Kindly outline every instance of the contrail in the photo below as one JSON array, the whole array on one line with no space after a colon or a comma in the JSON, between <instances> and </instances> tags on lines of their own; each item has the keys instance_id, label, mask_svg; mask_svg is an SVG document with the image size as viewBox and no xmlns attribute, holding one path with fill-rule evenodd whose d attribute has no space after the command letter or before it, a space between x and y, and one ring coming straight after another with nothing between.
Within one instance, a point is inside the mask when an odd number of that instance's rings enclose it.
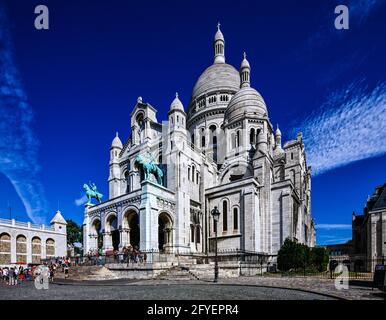
<instances>
[{"instance_id":1,"label":"contrail","mask_svg":"<svg viewBox=\"0 0 386 320\"><path fill-rule=\"evenodd\" d=\"M350 85L346 90L334 93L330 96L322 107L319 113L309 117L295 130L303 132L304 142L307 149L307 161L312 167L313 174L318 175L334 168L340 167L356 161L381 155L386 153L386 83L381 83L372 90L368 90L357 84Z\"/></svg>"},{"instance_id":2,"label":"contrail","mask_svg":"<svg viewBox=\"0 0 386 320\"><path fill-rule=\"evenodd\" d=\"M32 129L33 114L32 109L28 102L26 94L24 90L16 67L13 61L12 54L12 45L8 28L7 18L5 12L4 7L0 4L0 170L9 179L23 203L28 217L35 223L44 223L47 206L43 188L37 177L39 169L37 155L38 145L38 141Z\"/></svg>"}]
</instances>

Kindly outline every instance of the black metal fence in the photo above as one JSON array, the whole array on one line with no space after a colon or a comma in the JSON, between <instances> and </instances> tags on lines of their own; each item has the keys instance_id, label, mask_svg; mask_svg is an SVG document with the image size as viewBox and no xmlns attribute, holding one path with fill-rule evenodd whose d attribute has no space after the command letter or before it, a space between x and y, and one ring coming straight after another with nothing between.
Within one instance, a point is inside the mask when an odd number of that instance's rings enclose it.
<instances>
[{"instance_id":1,"label":"black metal fence","mask_svg":"<svg viewBox=\"0 0 386 320\"><path fill-rule=\"evenodd\" d=\"M275 274L281 276L285 276L289 277L293 276L300 277L312 277L327 278L334 279L338 277L345 277L349 279L368 280L372 280L374 275L374 270L376 265L384 264L384 260L382 258L376 259L356 258L342 257L330 257L326 270L321 271L317 271L313 269L306 266L302 268L294 269L284 272L277 271L277 272L272 274L268 273L265 275L271 275Z\"/></svg>"}]
</instances>

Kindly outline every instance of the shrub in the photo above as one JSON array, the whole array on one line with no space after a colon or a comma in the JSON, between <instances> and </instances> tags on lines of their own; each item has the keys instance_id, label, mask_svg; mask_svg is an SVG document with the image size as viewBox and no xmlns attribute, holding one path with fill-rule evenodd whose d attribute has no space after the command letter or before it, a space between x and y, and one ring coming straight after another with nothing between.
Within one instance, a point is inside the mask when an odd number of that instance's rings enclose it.
<instances>
[{"instance_id":1,"label":"shrub","mask_svg":"<svg viewBox=\"0 0 386 320\"><path fill-rule=\"evenodd\" d=\"M283 245L278 252L278 256L277 260L278 264L278 269L285 272L291 270L309 270L322 272L326 269L328 262L328 254L326 248L317 247L311 248L306 245L298 243L290 239L286 239Z\"/></svg>"}]
</instances>

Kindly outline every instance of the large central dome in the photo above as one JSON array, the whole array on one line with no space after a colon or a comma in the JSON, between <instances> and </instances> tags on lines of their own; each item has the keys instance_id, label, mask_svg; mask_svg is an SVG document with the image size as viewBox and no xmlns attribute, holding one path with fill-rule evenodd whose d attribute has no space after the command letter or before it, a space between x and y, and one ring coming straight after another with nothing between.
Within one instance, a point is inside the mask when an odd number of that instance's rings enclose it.
<instances>
[{"instance_id":1,"label":"large central dome","mask_svg":"<svg viewBox=\"0 0 386 320\"><path fill-rule=\"evenodd\" d=\"M194 86L191 99L192 101L206 93L213 92L220 90L228 90L234 93L238 91L240 87L240 76L238 71L232 66L228 64L224 63L215 63L206 69L201 75Z\"/></svg>"}]
</instances>

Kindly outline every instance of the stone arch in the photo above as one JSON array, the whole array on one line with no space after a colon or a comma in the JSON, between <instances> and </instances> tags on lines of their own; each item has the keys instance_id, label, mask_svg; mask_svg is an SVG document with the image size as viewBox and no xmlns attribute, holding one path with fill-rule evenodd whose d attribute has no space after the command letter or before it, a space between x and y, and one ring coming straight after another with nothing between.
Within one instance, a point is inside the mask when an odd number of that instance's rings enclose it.
<instances>
[{"instance_id":1,"label":"stone arch","mask_svg":"<svg viewBox=\"0 0 386 320\"><path fill-rule=\"evenodd\" d=\"M11 238L10 234L4 232L0 234L0 264L10 264L11 262Z\"/></svg>"},{"instance_id":2,"label":"stone arch","mask_svg":"<svg viewBox=\"0 0 386 320\"><path fill-rule=\"evenodd\" d=\"M158 217L158 246L160 251L164 252L168 252L172 251L173 239L173 220L171 214L165 211L160 212L160 213Z\"/></svg>"},{"instance_id":3,"label":"stone arch","mask_svg":"<svg viewBox=\"0 0 386 320\"><path fill-rule=\"evenodd\" d=\"M54 258L55 256L55 240L51 238L48 238L46 241L45 246L46 244L46 255L47 259Z\"/></svg>"},{"instance_id":4,"label":"stone arch","mask_svg":"<svg viewBox=\"0 0 386 320\"><path fill-rule=\"evenodd\" d=\"M134 206L128 206L124 211L122 218L122 246L130 246L139 248L140 242L140 237L139 216L138 209Z\"/></svg>"},{"instance_id":5,"label":"stone arch","mask_svg":"<svg viewBox=\"0 0 386 320\"><path fill-rule=\"evenodd\" d=\"M248 177L253 176L253 170L250 164L245 161L237 161L237 162L229 164L221 174L220 177L220 181L223 183L231 182L233 181L242 179Z\"/></svg>"},{"instance_id":6,"label":"stone arch","mask_svg":"<svg viewBox=\"0 0 386 320\"><path fill-rule=\"evenodd\" d=\"M93 244L91 246L92 249L100 249L103 247L103 243L102 228L101 219L98 217L94 217L91 222L90 225L90 235L89 235L92 240Z\"/></svg>"},{"instance_id":7,"label":"stone arch","mask_svg":"<svg viewBox=\"0 0 386 320\"><path fill-rule=\"evenodd\" d=\"M41 238L37 236L34 236L31 241L32 243L32 263L35 264L39 264L41 261Z\"/></svg>"},{"instance_id":8,"label":"stone arch","mask_svg":"<svg viewBox=\"0 0 386 320\"><path fill-rule=\"evenodd\" d=\"M16 238L16 259L17 263L26 263L27 261L27 239L25 235L21 234L19 234Z\"/></svg>"},{"instance_id":9,"label":"stone arch","mask_svg":"<svg viewBox=\"0 0 386 320\"><path fill-rule=\"evenodd\" d=\"M116 212L110 212L106 215L105 222L105 232L107 243L105 243L105 247L108 249L113 248L111 249L118 250L120 242L120 238L118 222L118 218Z\"/></svg>"}]
</instances>

